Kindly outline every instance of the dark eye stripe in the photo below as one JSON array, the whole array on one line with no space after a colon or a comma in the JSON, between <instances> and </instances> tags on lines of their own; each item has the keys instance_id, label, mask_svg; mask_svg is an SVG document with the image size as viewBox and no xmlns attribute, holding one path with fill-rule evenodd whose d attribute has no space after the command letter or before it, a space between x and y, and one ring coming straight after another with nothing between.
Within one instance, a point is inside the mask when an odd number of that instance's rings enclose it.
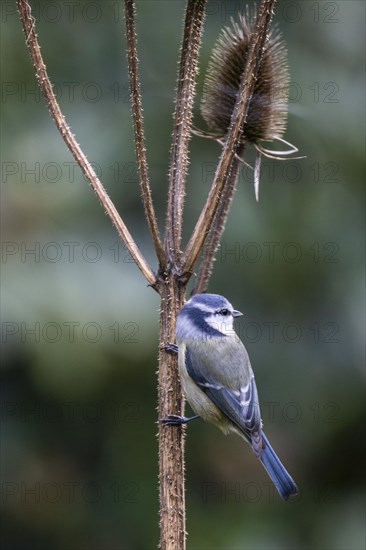
<instances>
[{"instance_id":1,"label":"dark eye stripe","mask_svg":"<svg viewBox=\"0 0 366 550\"><path fill-rule=\"evenodd\" d=\"M226 316L230 315L230 311L228 309L224 308L223 309L216 311L216 315L217 314L221 315Z\"/></svg>"}]
</instances>

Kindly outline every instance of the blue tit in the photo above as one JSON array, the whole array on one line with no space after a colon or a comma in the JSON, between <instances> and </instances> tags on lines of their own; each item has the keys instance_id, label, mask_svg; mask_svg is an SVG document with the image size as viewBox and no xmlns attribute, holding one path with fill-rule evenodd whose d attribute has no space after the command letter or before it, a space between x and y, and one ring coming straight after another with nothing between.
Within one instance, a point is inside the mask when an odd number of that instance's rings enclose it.
<instances>
[{"instance_id":1,"label":"blue tit","mask_svg":"<svg viewBox=\"0 0 366 550\"><path fill-rule=\"evenodd\" d=\"M286 501L289 496L297 494L297 486L280 461L262 430L262 423L256 385L248 354L243 344L235 332L233 326L233 319L243 314L234 309L230 302L222 296L214 294L196 294L186 303L178 314L176 326L176 338L178 347L173 346L167 347L172 351L178 351L178 363L182 387L186 398L197 416L190 418L170 415L162 421L168 425L178 425L199 417L218 426L226 434L233 432L239 435L250 444L254 453L263 464L282 498Z\"/></svg>"}]
</instances>

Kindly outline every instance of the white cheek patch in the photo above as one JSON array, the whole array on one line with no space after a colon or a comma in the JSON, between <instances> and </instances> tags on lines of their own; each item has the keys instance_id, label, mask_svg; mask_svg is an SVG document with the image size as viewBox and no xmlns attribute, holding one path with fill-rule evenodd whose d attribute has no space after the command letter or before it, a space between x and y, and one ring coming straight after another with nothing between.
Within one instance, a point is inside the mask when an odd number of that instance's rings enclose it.
<instances>
[{"instance_id":1,"label":"white cheek patch","mask_svg":"<svg viewBox=\"0 0 366 550\"><path fill-rule=\"evenodd\" d=\"M218 331L227 336L234 335L235 333L233 326L233 319L231 315L226 317L218 314L214 314L209 316L205 319L207 323L214 329Z\"/></svg>"}]
</instances>

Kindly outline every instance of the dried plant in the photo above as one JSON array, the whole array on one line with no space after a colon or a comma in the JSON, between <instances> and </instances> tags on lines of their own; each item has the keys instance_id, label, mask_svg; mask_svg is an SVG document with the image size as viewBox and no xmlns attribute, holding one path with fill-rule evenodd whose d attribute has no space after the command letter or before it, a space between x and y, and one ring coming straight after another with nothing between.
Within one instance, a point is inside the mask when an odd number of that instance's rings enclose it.
<instances>
[{"instance_id":1,"label":"dried plant","mask_svg":"<svg viewBox=\"0 0 366 550\"><path fill-rule=\"evenodd\" d=\"M261 155L281 160L285 157L299 150L282 138L286 129L289 79L287 63L287 52L278 27L269 30L249 103L247 115L242 128L241 153L248 144L253 145L258 152L254 176L256 199L259 200L259 184ZM204 95L201 104L201 113L209 128L208 132L194 130L196 134L216 140L221 144L228 130L239 89L242 76L246 66L256 22L255 9L252 15L247 7L245 14L238 14L237 20L231 18L231 26L224 28L213 51L204 86ZM276 140L288 145L289 149L280 151L268 150L260 142Z\"/></svg>"},{"instance_id":2,"label":"dried plant","mask_svg":"<svg viewBox=\"0 0 366 550\"><path fill-rule=\"evenodd\" d=\"M154 210L146 156L138 68L137 41L135 29L135 9L133 0L125 0L125 13L128 63L135 144L142 201L159 267L154 271L141 252L74 137L59 108L42 57L29 4L26 0L16 0L29 52L34 65L37 80L49 110L66 144L93 188L128 250L150 285L161 296L159 370L158 375L158 414L161 419L169 413L182 414L184 405L177 368L177 358L165 347L174 341L176 317L185 299L186 286L206 243L194 292L202 292L207 288L215 256L235 189L240 159L248 142L258 147L261 140L281 139L286 124L286 107L284 98L275 94L287 80L284 48L276 31L269 31L275 0L261 0L255 19L241 16L231 29L225 30L214 53L207 78L207 97L201 111L209 127L219 132L222 151L208 197L186 247L181 251L183 209L189 152L189 142L192 129L192 113L199 52L205 12L205 0L187 0L179 69L169 176L168 200L164 240L160 235ZM186 538L185 520L184 461L184 429L159 425L160 539L160 547L166 550L184 550ZM216 111L217 101L221 107Z\"/></svg>"},{"instance_id":3,"label":"dried plant","mask_svg":"<svg viewBox=\"0 0 366 550\"><path fill-rule=\"evenodd\" d=\"M213 51L204 86L204 96L201 105L201 113L210 128L217 132L220 139L224 138L230 125L231 115L233 110L249 51L250 42L255 28L255 17L250 15L248 9L246 14L238 14L237 20L232 19L231 26L224 29ZM273 140L281 138L286 128L287 116L287 100L289 80L286 49L277 29L270 29L268 36L249 105L247 117L242 132L242 144L250 143L256 144L262 140Z\"/></svg>"}]
</instances>

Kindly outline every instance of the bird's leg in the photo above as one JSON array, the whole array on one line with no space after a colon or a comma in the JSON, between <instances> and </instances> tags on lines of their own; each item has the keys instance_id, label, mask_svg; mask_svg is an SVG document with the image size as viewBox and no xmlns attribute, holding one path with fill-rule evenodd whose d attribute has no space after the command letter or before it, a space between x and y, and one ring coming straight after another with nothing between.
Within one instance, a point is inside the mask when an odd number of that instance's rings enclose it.
<instances>
[{"instance_id":1,"label":"bird's leg","mask_svg":"<svg viewBox=\"0 0 366 550\"><path fill-rule=\"evenodd\" d=\"M191 417L180 416L178 415L169 414L164 418L160 421L165 425L177 426L188 423L190 421L199 418L199 415ZM178 354L178 346L175 344L167 344L169 345L162 346L161 350L162 349L173 354Z\"/></svg>"},{"instance_id":2,"label":"bird's leg","mask_svg":"<svg viewBox=\"0 0 366 550\"><path fill-rule=\"evenodd\" d=\"M160 419L164 426L165 425L178 426L187 423L192 420L199 418L199 415L194 416L192 417L188 417L170 414L165 417L166 418Z\"/></svg>"},{"instance_id":3,"label":"bird's leg","mask_svg":"<svg viewBox=\"0 0 366 550\"><path fill-rule=\"evenodd\" d=\"M171 353L173 354L177 354L178 352L178 346L175 344L167 344L169 345L162 346L161 349Z\"/></svg>"}]
</instances>

